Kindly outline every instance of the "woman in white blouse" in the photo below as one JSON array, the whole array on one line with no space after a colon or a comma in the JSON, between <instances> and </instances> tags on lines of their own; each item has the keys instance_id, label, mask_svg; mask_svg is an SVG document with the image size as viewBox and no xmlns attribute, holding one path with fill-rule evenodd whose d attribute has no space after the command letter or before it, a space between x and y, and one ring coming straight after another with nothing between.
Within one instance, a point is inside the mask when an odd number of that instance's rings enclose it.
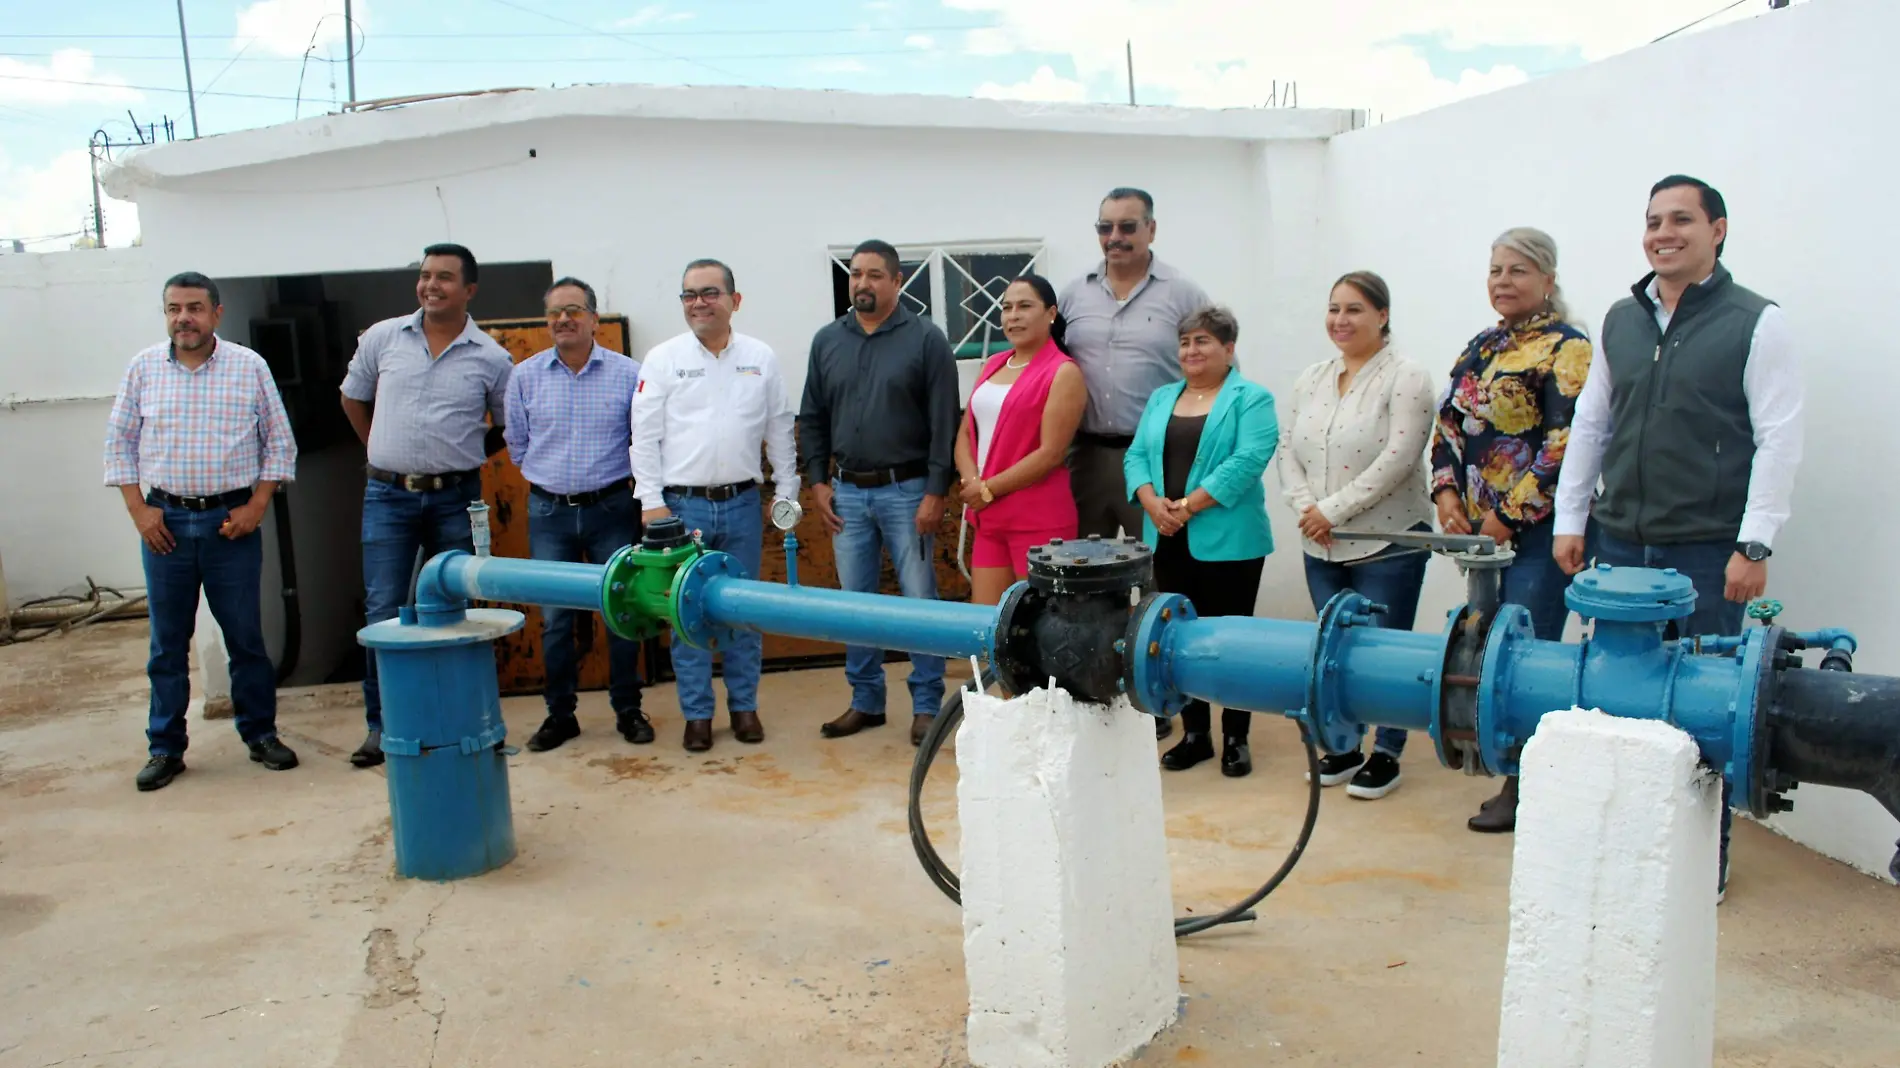
<instances>
[{"instance_id":1,"label":"woman in white blouse","mask_svg":"<svg viewBox=\"0 0 1900 1068\"><path fill-rule=\"evenodd\" d=\"M1331 291L1325 325L1339 354L1306 368L1286 396L1279 450L1279 475L1285 498L1299 518L1307 585L1316 610L1348 588L1389 609L1378 620L1380 627L1412 629L1429 554L1374 541L1338 541L1331 536L1335 527L1384 532L1431 529L1432 512L1425 461L1436 405L1429 373L1391 351L1388 287L1379 275L1360 270L1341 277ZM1379 727L1370 759L1360 752L1326 756L1320 761L1321 783L1327 787L1349 780L1348 795L1368 800L1383 797L1400 784L1399 760L1408 736L1405 731Z\"/></svg>"}]
</instances>

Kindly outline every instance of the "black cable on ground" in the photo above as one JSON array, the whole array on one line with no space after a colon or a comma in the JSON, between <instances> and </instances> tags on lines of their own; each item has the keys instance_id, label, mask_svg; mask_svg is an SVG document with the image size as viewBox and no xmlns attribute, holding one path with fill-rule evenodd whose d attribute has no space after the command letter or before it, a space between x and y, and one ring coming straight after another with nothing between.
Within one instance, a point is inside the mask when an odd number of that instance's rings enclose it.
<instances>
[{"instance_id":1,"label":"black cable on ground","mask_svg":"<svg viewBox=\"0 0 1900 1068\"><path fill-rule=\"evenodd\" d=\"M958 687L948 698L920 744L910 777L908 803L908 827L914 850L931 881L952 901L961 905L960 881L933 846L921 815L921 795L931 767L941 747L963 718L964 687ZM1278 870L1259 889L1231 907L1206 917L1181 917L1174 920L1177 939L1225 924L1255 919L1254 907L1285 880L1302 856L1317 823L1322 789L1317 750L1303 724L1300 735L1305 749L1309 787L1307 808L1300 833ZM993 672L986 667L980 683L986 690L994 681Z\"/></svg>"}]
</instances>

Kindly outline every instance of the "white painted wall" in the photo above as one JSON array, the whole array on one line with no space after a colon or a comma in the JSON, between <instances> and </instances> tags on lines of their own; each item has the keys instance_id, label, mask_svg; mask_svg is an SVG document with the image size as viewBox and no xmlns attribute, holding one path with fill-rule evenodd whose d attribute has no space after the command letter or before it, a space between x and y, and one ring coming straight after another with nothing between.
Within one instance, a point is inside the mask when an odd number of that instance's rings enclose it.
<instances>
[{"instance_id":1,"label":"white painted wall","mask_svg":"<svg viewBox=\"0 0 1900 1068\"><path fill-rule=\"evenodd\" d=\"M1314 351L1321 351L1319 303L1331 278L1356 267L1379 271L1393 287L1395 332L1404 352L1444 374L1468 338L1494 321L1483 288L1489 241L1511 225L1547 229L1561 246L1560 279L1579 318L1596 334L1605 309L1647 271L1639 241L1649 185L1671 171L1695 174L1723 191L1732 217L1726 260L1740 282L1781 302L1799 339L1808 392L1806 458L1792 521L1777 542L1769 593L1786 602L1788 626L1848 626L1861 638L1863 671L1900 673L1900 583L1883 550L1890 531L1900 528L1900 496L1888 490L1888 474L1900 466L1900 442L1874 429L1889 423L1900 380L1888 314L1893 288L1887 262L1900 237L1900 222L1878 204L1895 156L1891 138L1850 134L1888 129L1900 104L1900 86L1890 76L1890 42L1900 35L1900 7L1877 0L1829 0L1679 39L1408 119L1335 137L1327 146L1327 230L1308 282ZM1865 796L1809 786L1794 794L1798 810L1772 822L1779 830L1872 873L1886 872L1900 824ZM1459 586L1449 567L1436 565L1419 618L1425 628L1439 625Z\"/></svg>"}]
</instances>

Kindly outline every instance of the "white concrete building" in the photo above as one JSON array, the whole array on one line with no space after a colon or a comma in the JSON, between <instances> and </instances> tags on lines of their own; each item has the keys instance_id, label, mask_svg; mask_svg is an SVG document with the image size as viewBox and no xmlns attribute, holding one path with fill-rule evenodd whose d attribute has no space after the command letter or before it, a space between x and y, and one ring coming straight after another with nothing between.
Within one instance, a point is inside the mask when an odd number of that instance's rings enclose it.
<instances>
[{"instance_id":1,"label":"white concrete building","mask_svg":"<svg viewBox=\"0 0 1900 1068\"><path fill-rule=\"evenodd\" d=\"M1900 378L1890 347L1884 259L1900 231L1874 187L1894 152L1885 139L1841 132L1883 128L1900 104L1884 44L1900 34L1900 11L1877 0L1825 0L1655 46L1398 122L1362 129L1351 112L1079 106L751 89L592 87L486 95L307 121L141 150L108 176L111 193L139 203L143 248L0 259L0 456L0 548L16 600L83 580L138 584L138 552L116 497L97 486L104 407L131 352L159 336L158 281L176 269L202 270L226 283L226 335L244 341L253 318L320 321L300 376L308 429L295 507L309 672L343 652L354 584L359 448L335 415L334 386L357 328L413 308L409 268L430 241L466 243L486 264L478 317L533 315L549 278L573 273L598 287L606 310L630 316L637 351L681 328L675 294L680 266L698 255L726 259L746 297L739 324L781 350L796 388L810 332L838 312L829 255L870 235L893 241L930 269L918 292L959 342L970 329L964 277L1030 256L1059 284L1097 260L1092 212L1108 187L1137 184L1157 197L1158 252L1238 312L1244 371L1276 391L1330 349L1320 320L1330 280L1350 268L1377 269L1393 285L1396 341L1409 357L1442 374L1469 337L1492 322L1482 285L1490 238L1510 225L1536 225L1558 238L1564 290L1588 326L1643 273L1641 214L1649 184L1667 172L1693 172L1724 189L1733 218L1727 260L1740 280L1782 303L1801 341L1811 412L1801 490L1770 570L1790 626L1847 625L1863 639L1862 669L1900 673L1899 585L1881 555L1900 503L1886 488L1900 448L1881 428ZM1808 843L1870 871L1883 872L1900 829L1871 799L1807 787L1779 825ZM1269 562L1261 610L1288 617L1309 614L1291 516L1274 509L1280 550ZM1421 628L1459 597L1457 576L1440 565L1429 581Z\"/></svg>"}]
</instances>

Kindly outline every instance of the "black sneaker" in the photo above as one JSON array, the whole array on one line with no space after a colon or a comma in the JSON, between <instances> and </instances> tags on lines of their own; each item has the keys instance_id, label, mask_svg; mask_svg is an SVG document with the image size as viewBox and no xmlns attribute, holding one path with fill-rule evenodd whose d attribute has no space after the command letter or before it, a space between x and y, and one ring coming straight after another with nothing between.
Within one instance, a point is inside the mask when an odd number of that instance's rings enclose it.
<instances>
[{"instance_id":1,"label":"black sneaker","mask_svg":"<svg viewBox=\"0 0 1900 1068\"><path fill-rule=\"evenodd\" d=\"M578 736L581 732L576 718L571 715L550 714L527 742L527 748L531 751L539 752L551 750Z\"/></svg>"},{"instance_id":2,"label":"black sneaker","mask_svg":"<svg viewBox=\"0 0 1900 1068\"><path fill-rule=\"evenodd\" d=\"M137 789L142 792L160 789L167 785L179 774L187 769L182 757L166 756L153 756L136 776Z\"/></svg>"},{"instance_id":3,"label":"black sneaker","mask_svg":"<svg viewBox=\"0 0 1900 1068\"><path fill-rule=\"evenodd\" d=\"M1399 762L1387 753L1375 751L1360 770L1353 776L1347 788L1348 795L1357 799L1373 800L1384 798L1401 784L1401 774Z\"/></svg>"},{"instance_id":4,"label":"black sneaker","mask_svg":"<svg viewBox=\"0 0 1900 1068\"><path fill-rule=\"evenodd\" d=\"M276 737L271 737L249 744L250 760L264 765L267 769L275 771L288 770L297 767L299 762L296 754Z\"/></svg>"},{"instance_id":5,"label":"black sneaker","mask_svg":"<svg viewBox=\"0 0 1900 1068\"><path fill-rule=\"evenodd\" d=\"M1331 754L1322 756L1319 761L1320 782L1323 787L1335 786L1352 778L1356 771L1366 762L1363 753L1357 751L1344 754ZM1304 778L1310 782L1310 774Z\"/></svg>"},{"instance_id":6,"label":"black sneaker","mask_svg":"<svg viewBox=\"0 0 1900 1068\"><path fill-rule=\"evenodd\" d=\"M634 709L617 714L617 728L625 740L633 744L649 744L654 741L655 731L650 721L640 709Z\"/></svg>"}]
</instances>

